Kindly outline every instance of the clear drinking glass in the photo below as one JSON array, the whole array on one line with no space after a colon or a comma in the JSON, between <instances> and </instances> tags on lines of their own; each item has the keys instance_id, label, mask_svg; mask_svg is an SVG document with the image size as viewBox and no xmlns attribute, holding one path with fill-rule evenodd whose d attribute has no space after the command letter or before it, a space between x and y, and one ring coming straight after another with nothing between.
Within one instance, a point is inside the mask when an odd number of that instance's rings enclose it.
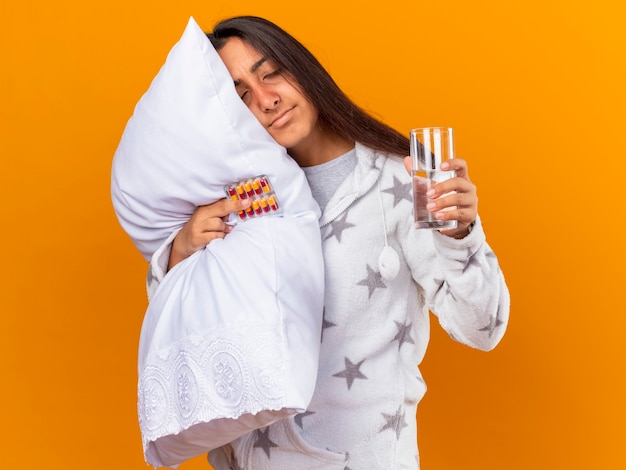
<instances>
[{"instance_id":1,"label":"clear drinking glass","mask_svg":"<svg viewBox=\"0 0 626 470\"><path fill-rule=\"evenodd\" d=\"M457 228L457 220L440 221L435 218L435 213L427 210L426 205L429 201L426 193L433 185L456 176L454 171L444 171L440 169L441 163L454 157L453 129L444 127L430 127L426 128L415 128L410 131L410 153L412 160L414 215L415 229L442 229ZM451 207L446 210L451 210L456 207Z\"/></svg>"}]
</instances>

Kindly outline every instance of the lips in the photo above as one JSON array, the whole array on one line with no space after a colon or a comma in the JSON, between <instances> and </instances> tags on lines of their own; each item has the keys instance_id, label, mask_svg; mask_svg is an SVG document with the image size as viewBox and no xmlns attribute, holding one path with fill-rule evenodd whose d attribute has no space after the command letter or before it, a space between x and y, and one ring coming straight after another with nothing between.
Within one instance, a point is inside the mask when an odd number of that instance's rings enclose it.
<instances>
[{"instance_id":1,"label":"lips","mask_svg":"<svg viewBox=\"0 0 626 470\"><path fill-rule=\"evenodd\" d=\"M291 116L291 112L294 108L293 107L281 113L269 124L268 128L279 128L284 125L290 120Z\"/></svg>"}]
</instances>

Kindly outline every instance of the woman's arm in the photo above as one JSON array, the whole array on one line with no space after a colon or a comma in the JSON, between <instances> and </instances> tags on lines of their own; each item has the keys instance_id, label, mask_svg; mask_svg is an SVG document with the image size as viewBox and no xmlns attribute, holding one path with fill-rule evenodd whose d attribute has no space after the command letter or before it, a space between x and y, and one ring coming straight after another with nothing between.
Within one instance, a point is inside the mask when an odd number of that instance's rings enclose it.
<instances>
[{"instance_id":1,"label":"woman's arm","mask_svg":"<svg viewBox=\"0 0 626 470\"><path fill-rule=\"evenodd\" d=\"M226 222L230 213L245 209L250 205L250 200L242 200L234 201L227 199L222 199L214 203L207 205L198 207L173 240L170 253L167 270L171 269L177 264L201 249L213 240L219 238L223 238L233 229Z\"/></svg>"},{"instance_id":2,"label":"woman's arm","mask_svg":"<svg viewBox=\"0 0 626 470\"><path fill-rule=\"evenodd\" d=\"M436 213L439 220L455 219L459 221L457 228L433 234L431 248L421 247L414 238L416 231L411 227L405 240L403 248L409 260L414 278L423 289L428 308L438 317L440 323L449 334L458 341L482 350L490 350L500 341L508 323L510 297L507 286L495 255L487 243L477 211L478 200L475 187L468 178L467 162L454 158L447 169L456 171L456 177L435 185L433 192L428 195L431 199L429 210ZM441 211L448 206L457 206L455 210ZM410 159L405 159L405 167L410 170ZM436 199L452 190L456 193Z\"/></svg>"},{"instance_id":3,"label":"woman's arm","mask_svg":"<svg viewBox=\"0 0 626 470\"><path fill-rule=\"evenodd\" d=\"M213 240L219 238L223 238L233 229L226 222L230 213L246 209L250 204L249 199L234 201L226 199L222 199L211 204L197 207L191 217L179 231L172 233L159 249L153 254L148 271L146 279L148 298L151 299L161 281L169 270L182 261L204 247Z\"/></svg>"}]
</instances>

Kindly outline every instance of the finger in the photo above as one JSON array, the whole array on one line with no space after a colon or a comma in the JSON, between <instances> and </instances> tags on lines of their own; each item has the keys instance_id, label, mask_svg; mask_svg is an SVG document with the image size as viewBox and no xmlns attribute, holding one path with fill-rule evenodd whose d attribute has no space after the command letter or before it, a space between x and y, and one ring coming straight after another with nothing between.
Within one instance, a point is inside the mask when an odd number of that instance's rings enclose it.
<instances>
[{"instance_id":1,"label":"finger","mask_svg":"<svg viewBox=\"0 0 626 470\"><path fill-rule=\"evenodd\" d=\"M202 220L197 222L196 228L203 232L214 232L226 234L230 233L233 229L232 225L227 223L232 213L237 213L246 209L251 206L251 200L247 199L234 201L227 199L222 199L208 206L202 206L207 208L202 217Z\"/></svg>"},{"instance_id":2,"label":"finger","mask_svg":"<svg viewBox=\"0 0 626 470\"><path fill-rule=\"evenodd\" d=\"M211 204L207 206L203 206L206 210L205 216L210 217L224 217L234 212L238 212L241 210L246 209L250 207L251 201L248 199L239 199L235 201L228 199L224 198Z\"/></svg>"},{"instance_id":3,"label":"finger","mask_svg":"<svg viewBox=\"0 0 626 470\"><path fill-rule=\"evenodd\" d=\"M435 200L430 200L426 206L428 211L433 212L445 211L453 209L462 208L470 209L475 207L474 200L463 195L453 193Z\"/></svg>"},{"instance_id":4,"label":"finger","mask_svg":"<svg viewBox=\"0 0 626 470\"><path fill-rule=\"evenodd\" d=\"M441 213L441 220L458 220L462 222L470 223L476 218L478 201L475 194L457 193L452 193L435 200L430 200L426 207L429 211L435 213L435 217L439 219L436 215Z\"/></svg>"},{"instance_id":5,"label":"finger","mask_svg":"<svg viewBox=\"0 0 626 470\"><path fill-rule=\"evenodd\" d=\"M224 239L227 234L226 232L222 231L208 231L203 234L202 246L205 246L217 239Z\"/></svg>"},{"instance_id":6,"label":"finger","mask_svg":"<svg viewBox=\"0 0 626 470\"><path fill-rule=\"evenodd\" d=\"M435 184L428 192L427 195L430 199L436 199L446 194L451 192L475 194L476 190L475 185L468 180L463 178L455 177Z\"/></svg>"},{"instance_id":7,"label":"finger","mask_svg":"<svg viewBox=\"0 0 626 470\"><path fill-rule=\"evenodd\" d=\"M441 169L445 171L455 171L456 176L459 177L464 178L469 180L467 162L463 159L455 158L442 162Z\"/></svg>"},{"instance_id":8,"label":"finger","mask_svg":"<svg viewBox=\"0 0 626 470\"><path fill-rule=\"evenodd\" d=\"M211 204L197 207L190 220L191 232L220 231L226 230L228 232L232 229L224 223L228 221L230 213L235 213L246 209L250 204L250 200L237 201L233 201L226 199L222 199Z\"/></svg>"},{"instance_id":9,"label":"finger","mask_svg":"<svg viewBox=\"0 0 626 470\"><path fill-rule=\"evenodd\" d=\"M458 208L456 209L451 209L437 212L435 215L436 219L441 221L456 220L458 223L458 227L466 227L472 223L476 218L476 213L470 210L463 208Z\"/></svg>"},{"instance_id":10,"label":"finger","mask_svg":"<svg viewBox=\"0 0 626 470\"><path fill-rule=\"evenodd\" d=\"M404 165L406 169L406 170L411 176L412 166L412 158L409 156L408 156L404 158Z\"/></svg>"},{"instance_id":11,"label":"finger","mask_svg":"<svg viewBox=\"0 0 626 470\"><path fill-rule=\"evenodd\" d=\"M190 254L203 248L216 239L223 239L234 229L229 225L225 223L219 218L213 218L208 221L206 226L203 229L194 231L193 233L189 234L186 240L181 240L183 250L189 254Z\"/></svg>"},{"instance_id":12,"label":"finger","mask_svg":"<svg viewBox=\"0 0 626 470\"><path fill-rule=\"evenodd\" d=\"M228 233L232 230L232 226L227 223L229 216L225 216L223 217L213 217L203 220L202 225L198 225L197 227L199 234L199 236L204 237L206 232Z\"/></svg>"}]
</instances>

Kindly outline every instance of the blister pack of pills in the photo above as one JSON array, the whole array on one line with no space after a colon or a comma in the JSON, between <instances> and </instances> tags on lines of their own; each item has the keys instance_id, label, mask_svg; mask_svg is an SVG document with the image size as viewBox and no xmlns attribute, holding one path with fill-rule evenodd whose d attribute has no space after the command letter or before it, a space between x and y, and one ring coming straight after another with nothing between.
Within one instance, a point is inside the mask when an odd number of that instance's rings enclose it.
<instances>
[{"instance_id":1,"label":"blister pack of pills","mask_svg":"<svg viewBox=\"0 0 626 470\"><path fill-rule=\"evenodd\" d=\"M280 207L275 193L269 179L266 175L260 175L258 176L229 184L224 187L227 196L234 201L247 199L251 199L251 205L245 210L239 211L237 215L242 220L246 220L250 218L258 217L269 214L280 212Z\"/></svg>"}]
</instances>

